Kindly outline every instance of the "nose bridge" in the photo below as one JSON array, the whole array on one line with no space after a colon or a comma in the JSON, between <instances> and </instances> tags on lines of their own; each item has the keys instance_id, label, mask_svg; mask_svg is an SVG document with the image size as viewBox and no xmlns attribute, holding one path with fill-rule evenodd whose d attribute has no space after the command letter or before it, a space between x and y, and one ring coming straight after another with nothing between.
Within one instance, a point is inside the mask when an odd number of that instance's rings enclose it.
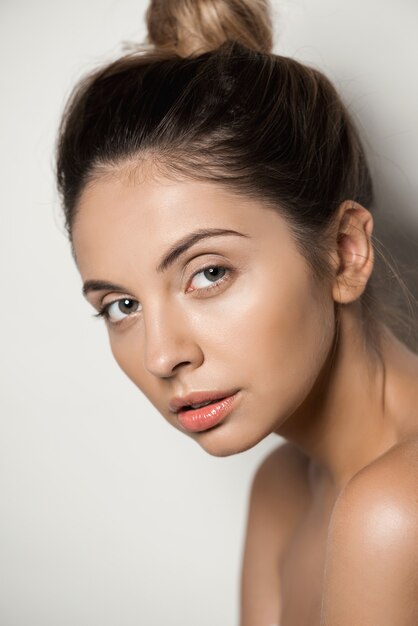
<instances>
[{"instance_id":1,"label":"nose bridge","mask_svg":"<svg viewBox=\"0 0 418 626\"><path fill-rule=\"evenodd\" d=\"M201 360L202 355L184 311L170 300L164 303L160 301L144 312L145 342L144 360L146 369L156 376L163 377L172 376L175 368L180 364L196 364Z\"/></svg>"}]
</instances>

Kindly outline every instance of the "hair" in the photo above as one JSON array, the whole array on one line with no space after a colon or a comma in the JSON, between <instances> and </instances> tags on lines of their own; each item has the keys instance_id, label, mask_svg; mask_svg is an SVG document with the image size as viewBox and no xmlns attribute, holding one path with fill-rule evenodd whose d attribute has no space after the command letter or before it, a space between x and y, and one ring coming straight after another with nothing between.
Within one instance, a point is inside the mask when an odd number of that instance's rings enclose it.
<instances>
[{"instance_id":1,"label":"hair","mask_svg":"<svg viewBox=\"0 0 418 626\"><path fill-rule=\"evenodd\" d=\"M299 248L316 278L330 277L329 230L339 204L348 199L373 209L373 186L364 150L352 119L333 85L320 71L292 59L272 52L273 42L270 11L267 0L152 0L146 13L148 36L145 44L85 76L73 90L64 111L57 142L56 176L64 210L65 224L70 241L80 196L87 185L105 173L124 166L152 165L154 171L168 177L212 181L242 195L256 198L280 213L290 226ZM377 308L374 302L372 280L368 281L361 302L368 337L377 348Z\"/></svg>"}]
</instances>

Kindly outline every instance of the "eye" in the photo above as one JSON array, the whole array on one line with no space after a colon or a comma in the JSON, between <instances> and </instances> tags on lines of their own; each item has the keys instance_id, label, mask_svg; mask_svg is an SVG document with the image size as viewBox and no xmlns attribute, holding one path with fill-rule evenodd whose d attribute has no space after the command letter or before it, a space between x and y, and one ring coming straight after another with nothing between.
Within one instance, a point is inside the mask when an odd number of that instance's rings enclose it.
<instances>
[{"instance_id":1,"label":"eye","mask_svg":"<svg viewBox=\"0 0 418 626\"><path fill-rule=\"evenodd\" d=\"M191 290L207 290L216 287L225 280L229 272L228 268L217 265L212 265L205 268L203 268L198 272L193 275L190 285L194 285L194 289Z\"/></svg>"},{"instance_id":2,"label":"eye","mask_svg":"<svg viewBox=\"0 0 418 626\"><path fill-rule=\"evenodd\" d=\"M128 298L123 298L107 304L102 307L98 314L96 314L97 317L102 316L112 323L120 323L124 319L133 313L138 312L140 305L136 300Z\"/></svg>"}]
</instances>

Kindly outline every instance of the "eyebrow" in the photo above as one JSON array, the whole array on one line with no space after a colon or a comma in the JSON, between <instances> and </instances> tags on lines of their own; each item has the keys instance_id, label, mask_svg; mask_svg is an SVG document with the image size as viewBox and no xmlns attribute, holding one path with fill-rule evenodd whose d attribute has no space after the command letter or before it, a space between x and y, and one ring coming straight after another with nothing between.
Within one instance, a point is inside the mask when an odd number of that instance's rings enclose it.
<instances>
[{"instance_id":1,"label":"eyebrow","mask_svg":"<svg viewBox=\"0 0 418 626\"><path fill-rule=\"evenodd\" d=\"M170 247L156 268L157 273L162 273L168 269L181 255L198 242L204 239L217 236L234 235L244 237L249 237L249 235L230 229L225 229L214 228L210 229L200 229L185 236ZM83 286L82 291L84 298L91 291L111 290L117 292L127 292L128 290L122 286L107 281L92 279L85 282Z\"/></svg>"}]
</instances>

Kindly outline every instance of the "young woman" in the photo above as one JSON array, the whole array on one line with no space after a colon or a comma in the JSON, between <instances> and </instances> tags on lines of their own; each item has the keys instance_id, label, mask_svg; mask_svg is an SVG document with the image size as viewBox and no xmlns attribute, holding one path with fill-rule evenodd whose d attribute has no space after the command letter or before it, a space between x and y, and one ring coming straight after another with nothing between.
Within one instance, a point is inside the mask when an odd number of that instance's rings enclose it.
<instances>
[{"instance_id":1,"label":"young woman","mask_svg":"<svg viewBox=\"0 0 418 626\"><path fill-rule=\"evenodd\" d=\"M373 190L365 156L357 131L333 86L320 72L291 59L273 54L269 8L264 0L154 0L147 13L150 46L127 55L87 76L74 90L63 117L58 144L57 177L76 265L84 282L84 294L107 324L114 359L168 421L212 455L225 456L246 450L274 431L286 440L258 468L252 486L242 572L241 626L413 626L418 620L418 356L399 340L379 316L379 305L374 297Z\"/></svg>"}]
</instances>

